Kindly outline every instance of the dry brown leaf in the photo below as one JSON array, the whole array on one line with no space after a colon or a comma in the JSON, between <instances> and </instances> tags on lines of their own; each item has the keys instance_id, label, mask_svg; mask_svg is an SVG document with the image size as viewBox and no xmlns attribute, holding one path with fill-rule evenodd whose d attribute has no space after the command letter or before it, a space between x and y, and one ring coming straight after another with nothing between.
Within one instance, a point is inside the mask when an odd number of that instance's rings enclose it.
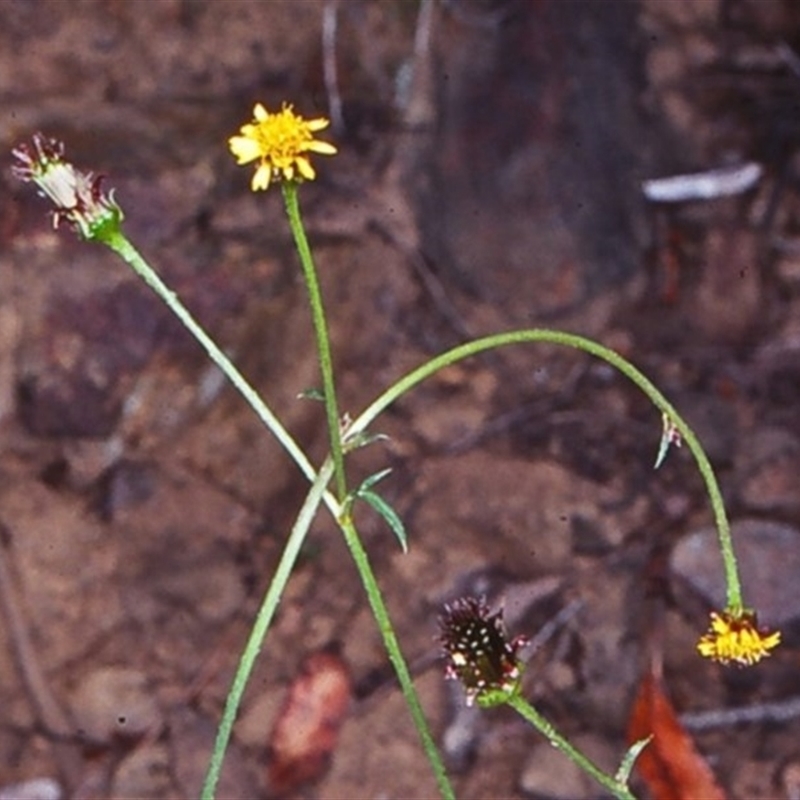
<instances>
[{"instance_id":1,"label":"dry brown leaf","mask_svg":"<svg viewBox=\"0 0 800 800\"><path fill-rule=\"evenodd\" d=\"M652 735L652 740L637 759L636 768L644 780L654 800L725 800L725 796L707 763L696 749L693 741L680 723L675 712L658 679L652 673L648 673L641 683L629 721L628 732L628 741L632 743Z\"/></svg>"},{"instance_id":2,"label":"dry brown leaf","mask_svg":"<svg viewBox=\"0 0 800 800\"><path fill-rule=\"evenodd\" d=\"M283 794L318 778L324 773L336 744L338 733L348 707L351 695L350 679L346 667L339 656L327 650L310 655L303 664L299 675L292 684L271 736L268 772L269 787L273 793Z\"/></svg>"}]
</instances>

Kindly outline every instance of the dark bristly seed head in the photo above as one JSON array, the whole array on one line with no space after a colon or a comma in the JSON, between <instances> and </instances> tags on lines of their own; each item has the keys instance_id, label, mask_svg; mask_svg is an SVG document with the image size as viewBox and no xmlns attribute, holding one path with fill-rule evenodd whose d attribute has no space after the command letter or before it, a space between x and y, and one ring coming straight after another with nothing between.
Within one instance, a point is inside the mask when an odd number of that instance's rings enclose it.
<instances>
[{"instance_id":1,"label":"dark bristly seed head","mask_svg":"<svg viewBox=\"0 0 800 800\"><path fill-rule=\"evenodd\" d=\"M491 613L485 598L465 597L448 604L439 619L440 630L439 641L442 645L446 660L446 677L460 680L467 693L467 701L470 705L480 694L493 690L513 691L517 686L521 673L518 657L519 650L526 642L521 636L509 641L506 635L502 619L502 611Z\"/></svg>"}]
</instances>

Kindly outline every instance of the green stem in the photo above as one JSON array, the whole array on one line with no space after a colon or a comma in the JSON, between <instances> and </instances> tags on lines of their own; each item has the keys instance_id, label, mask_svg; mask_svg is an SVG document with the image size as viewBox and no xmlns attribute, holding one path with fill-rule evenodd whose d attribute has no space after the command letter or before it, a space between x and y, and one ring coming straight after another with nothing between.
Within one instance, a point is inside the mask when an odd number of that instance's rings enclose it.
<instances>
[{"instance_id":1,"label":"green stem","mask_svg":"<svg viewBox=\"0 0 800 800\"><path fill-rule=\"evenodd\" d=\"M270 583L238 665L226 702L201 795L202 800L213 800L223 761L242 698L255 662L284 590L295 564L303 542L325 492L325 488L331 478L332 470L329 464L316 476L284 548L279 564Z\"/></svg>"},{"instance_id":2,"label":"green stem","mask_svg":"<svg viewBox=\"0 0 800 800\"><path fill-rule=\"evenodd\" d=\"M117 231L111 231L101 240L120 255L170 308L204 348L211 359L231 381L313 484L293 529L242 656L227 701L202 794L204 800L213 798L224 756L245 687L308 528L323 498L339 522L359 571L388 652L443 796L450 799L454 795L424 716L363 545L349 517L341 514L341 506L325 489L333 470L340 499L346 498L346 481L330 348L321 296L308 244L300 220L295 186L284 183L284 196L310 296L320 358L330 434L333 466L327 462L318 476L301 449L244 377L123 235ZM384 410L406 392L447 365L497 347L526 342L546 342L573 347L605 360L633 381L672 422L691 451L706 484L716 522L726 573L730 611L744 607L726 512L713 469L694 432L661 393L643 374L615 352L582 336L544 329L530 329L491 336L454 348L407 374L375 400L350 426L352 435L364 430ZM526 718L615 795L626 800L633 797L627 789L612 781L581 755L520 697L509 702Z\"/></svg>"},{"instance_id":3,"label":"green stem","mask_svg":"<svg viewBox=\"0 0 800 800\"><path fill-rule=\"evenodd\" d=\"M289 453L313 485L296 522L240 660L224 710L202 792L203 800L212 800L218 782L223 760L246 685L303 540L320 503L324 500L336 520L340 519L342 510L338 501L325 490L336 468L332 460L327 460L317 475L303 452L273 413L229 359L193 317L174 293L149 265L121 232L109 231L101 240L123 258L172 311L241 394L262 421ZM454 796L426 722L375 580L355 529L351 527L345 535L354 557L360 552L364 558L357 558L371 606L379 609L376 615L405 697L444 796L449 798ZM331 439L334 452L337 444L339 453L339 475L344 476L342 450L332 378L330 351L326 345L328 380L325 393L329 424L335 422ZM319 299L319 291L311 264L312 282L310 292ZM324 333L324 316L315 317L315 323L320 322ZM346 483L341 482L339 491L346 494ZM311 306L322 312L321 301L315 305Z\"/></svg>"},{"instance_id":4,"label":"green stem","mask_svg":"<svg viewBox=\"0 0 800 800\"><path fill-rule=\"evenodd\" d=\"M341 503L346 498L347 488L338 403L335 388L330 342L322 297L314 263L301 218L296 183L292 181L283 181L281 185L286 209L294 239L300 259L309 296L317 342L317 349L323 383L323 390L329 431L337 494Z\"/></svg>"},{"instance_id":5,"label":"green stem","mask_svg":"<svg viewBox=\"0 0 800 800\"><path fill-rule=\"evenodd\" d=\"M552 724L541 715L523 698L518 694L512 694L506 702L549 740L556 747L564 752L571 760L613 794L618 800L635 800L635 797L629 789L605 773L595 764L572 745L569 741L556 731Z\"/></svg>"},{"instance_id":6,"label":"green stem","mask_svg":"<svg viewBox=\"0 0 800 800\"><path fill-rule=\"evenodd\" d=\"M594 341L578 335L547 329L528 329L493 335L461 345L432 359L404 376L386 390L350 425L350 435L364 431L375 418L406 392L444 367L488 350L520 343L541 342L561 345L581 350L605 361L623 373L646 394L658 409L665 413L674 424L694 457L706 487L714 516L724 565L727 589L727 609L735 611L743 608L742 593L724 501L712 467L698 439L690 427L654 384L627 360L612 350Z\"/></svg>"},{"instance_id":7,"label":"green stem","mask_svg":"<svg viewBox=\"0 0 800 800\"><path fill-rule=\"evenodd\" d=\"M100 240L124 259L170 309L204 349L212 361L225 375L241 394L267 428L271 431L297 464L308 480L312 482L316 479L316 472L303 451L271 410L224 353L185 307L174 291L170 289L120 231L110 231Z\"/></svg>"},{"instance_id":8,"label":"green stem","mask_svg":"<svg viewBox=\"0 0 800 800\"><path fill-rule=\"evenodd\" d=\"M381 633L389 658L395 670L402 692L422 741L423 747L432 766L441 795L448 800L454 800L455 796L422 709L407 665L403 656L378 584L359 536L348 513L344 513L340 519L340 525L350 552L357 567L369 601L372 612Z\"/></svg>"},{"instance_id":9,"label":"green stem","mask_svg":"<svg viewBox=\"0 0 800 800\"><path fill-rule=\"evenodd\" d=\"M329 336L317 274L300 215L296 183L286 180L282 185L285 204L296 245L300 258L309 295L320 363L331 444L331 456L339 499L343 502L347 495L347 489L342 442ZM454 798L444 767L428 726L376 580L364 548L349 513L339 515L338 521L359 573L389 656L399 680L403 694L423 743L423 747L431 763L442 795L446 798Z\"/></svg>"}]
</instances>

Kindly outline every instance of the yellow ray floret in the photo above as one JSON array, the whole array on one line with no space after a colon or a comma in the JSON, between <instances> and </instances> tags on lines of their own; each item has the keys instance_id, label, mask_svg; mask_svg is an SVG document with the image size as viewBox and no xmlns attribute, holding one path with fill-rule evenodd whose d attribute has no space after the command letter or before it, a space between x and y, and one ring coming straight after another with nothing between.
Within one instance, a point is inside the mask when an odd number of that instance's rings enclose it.
<instances>
[{"instance_id":1,"label":"yellow ray floret","mask_svg":"<svg viewBox=\"0 0 800 800\"><path fill-rule=\"evenodd\" d=\"M316 140L313 134L329 126L329 120L323 117L307 120L294 113L291 105L284 104L278 113L270 113L259 103L254 106L254 121L241 127L240 134L229 138L229 148L241 166L254 161L258 162L251 184L252 191L266 190L273 180L314 180L316 173L308 158L309 153L332 155L338 151L329 143Z\"/></svg>"}]
</instances>

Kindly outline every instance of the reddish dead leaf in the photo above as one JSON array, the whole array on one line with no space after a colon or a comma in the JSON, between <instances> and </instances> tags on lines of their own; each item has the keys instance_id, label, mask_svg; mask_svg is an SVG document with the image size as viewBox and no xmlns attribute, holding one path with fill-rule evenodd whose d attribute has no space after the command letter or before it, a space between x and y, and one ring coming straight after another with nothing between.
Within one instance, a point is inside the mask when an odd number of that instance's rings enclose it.
<instances>
[{"instance_id":1,"label":"reddish dead leaf","mask_svg":"<svg viewBox=\"0 0 800 800\"><path fill-rule=\"evenodd\" d=\"M647 674L642 682L633 707L628 728L628 742L632 743L652 735L652 739L636 761L636 768L644 780L654 800L724 800L725 796L708 765L696 749L692 740L680 723L675 712L658 679L652 674Z\"/></svg>"},{"instance_id":2,"label":"reddish dead leaf","mask_svg":"<svg viewBox=\"0 0 800 800\"><path fill-rule=\"evenodd\" d=\"M342 660L335 654L326 651L316 653L307 658L290 689L271 736L268 775L270 789L273 793L283 794L320 777L328 766L329 759L336 745L339 730L347 710L351 695L349 675Z\"/></svg>"}]
</instances>

